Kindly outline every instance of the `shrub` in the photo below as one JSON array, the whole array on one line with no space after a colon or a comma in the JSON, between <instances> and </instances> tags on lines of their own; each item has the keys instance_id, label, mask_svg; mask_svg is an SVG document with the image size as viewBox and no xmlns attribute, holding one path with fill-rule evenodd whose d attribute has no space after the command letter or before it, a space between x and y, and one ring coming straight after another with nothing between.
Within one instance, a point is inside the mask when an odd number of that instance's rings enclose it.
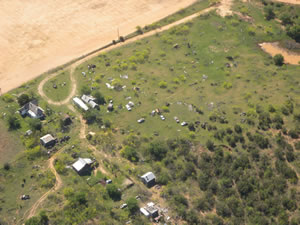
<instances>
[{"instance_id":1,"label":"shrub","mask_svg":"<svg viewBox=\"0 0 300 225\"><path fill-rule=\"evenodd\" d=\"M91 93L91 89L86 85L85 85L81 87L80 92L83 96L83 94L86 95L90 95Z\"/></svg>"},{"instance_id":2,"label":"shrub","mask_svg":"<svg viewBox=\"0 0 300 225\"><path fill-rule=\"evenodd\" d=\"M4 165L4 169L8 171L8 169L9 171L11 167L9 163L7 161Z\"/></svg>"},{"instance_id":3,"label":"shrub","mask_svg":"<svg viewBox=\"0 0 300 225\"><path fill-rule=\"evenodd\" d=\"M167 82L164 81L160 81L162 82L158 82L160 83L158 84L160 88L166 88L167 86Z\"/></svg>"},{"instance_id":4,"label":"shrub","mask_svg":"<svg viewBox=\"0 0 300 225\"><path fill-rule=\"evenodd\" d=\"M2 98L4 102L9 103L13 102L14 100L13 96L7 93L5 94L3 94Z\"/></svg>"},{"instance_id":5,"label":"shrub","mask_svg":"<svg viewBox=\"0 0 300 225\"><path fill-rule=\"evenodd\" d=\"M210 140L209 139L206 143L206 147L211 151L213 151L215 147L214 144L215 143Z\"/></svg>"},{"instance_id":6,"label":"shrub","mask_svg":"<svg viewBox=\"0 0 300 225\"><path fill-rule=\"evenodd\" d=\"M282 66L284 62L284 57L280 54L276 54L273 58L275 65L280 66Z\"/></svg>"},{"instance_id":7,"label":"shrub","mask_svg":"<svg viewBox=\"0 0 300 225\"><path fill-rule=\"evenodd\" d=\"M9 116L7 122L8 120L8 125L10 130L16 130L20 128L21 126L19 119L14 115L11 115Z\"/></svg>"},{"instance_id":8,"label":"shrub","mask_svg":"<svg viewBox=\"0 0 300 225\"><path fill-rule=\"evenodd\" d=\"M296 42L300 42L300 23L298 24L296 24L292 26L288 27L287 32L288 36L289 36L295 40Z\"/></svg>"},{"instance_id":9,"label":"shrub","mask_svg":"<svg viewBox=\"0 0 300 225\"><path fill-rule=\"evenodd\" d=\"M33 160L41 156L41 151L40 146L37 146L31 149L26 150L26 155L29 160Z\"/></svg>"},{"instance_id":10,"label":"shrub","mask_svg":"<svg viewBox=\"0 0 300 225\"><path fill-rule=\"evenodd\" d=\"M118 188L117 188L115 184L109 184L106 186L106 190L110 198L114 200L115 201L119 201L121 198L121 193Z\"/></svg>"},{"instance_id":11,"label":"shrub","mask_svg":"<svg viewBox=\"0 0 300 225\"><path fill-rule=\"evenodd\" d=\"M159 161L163 159L165 156L168 150L164 142L158 141L150 143L149 148L148 146L148 150L150 154L154 159L155 160Z\"/></svg>"},{"instance_id":12,"label":"shrub","mask_svg":"<svg viewBox=\"0 0 300 225\"><path fill-rule=\"evenodd\" d=\"M269 7L270 6L264 8L265 16L266 20L270 20L275 18L275 14L271 6Z\"/></svg>"},{"instance_id":13,"label":"shrub","mask_svg":"<svg viewBox=\"0 0 300 225\"><path fill-rule=\"evenodd\" d=\"M137 162L139 159L137 151L136 152L135 148L129 146L125 146L123 150L121 151L121 155L125 158L131 161L132 162Z\"/></svg>"},{"instance_id":14,"label":"shrub","mask_svg":"<svg viewBox=\"0 0 300 225\"><path fill-rule=\"evenodd\" d=\"M131 215L135 214L138 210L139 208L138 203L136 199L132 197L133 198L129 198L126 203L127 203L128 209L129 210Z\"/></svg>"},{"instance_id":15,"label":"shrub","mask_svg":"<svg viewBox=\"0 0 300 225\"><path fill-rule=\"evenodd\" d=\"M21 94L18 98L17 100L20 106L22 106L29 102L30 102L31 99L30 99L29 95L25 94Z\"/></svg>"},{"instance_id":16,"label":"shrub","mask_svg":"<svg viewBox=\"0 0 300 225\"><path fill-rule=\"evenodd\" d=\"M231 89L232 87L232 83L228 82L224 82L222 86L226 89Z\"/></svg>"},{"instance_id":17,"label":"shrub","mask_svg":"<svg viewBox=\"0 0 300 225\"><path fill-rule=\"evenodd\" d=\"M167 106L163 106L162 109L164 112L170 112L169 107Z\"/></svg>"}]
</instances>

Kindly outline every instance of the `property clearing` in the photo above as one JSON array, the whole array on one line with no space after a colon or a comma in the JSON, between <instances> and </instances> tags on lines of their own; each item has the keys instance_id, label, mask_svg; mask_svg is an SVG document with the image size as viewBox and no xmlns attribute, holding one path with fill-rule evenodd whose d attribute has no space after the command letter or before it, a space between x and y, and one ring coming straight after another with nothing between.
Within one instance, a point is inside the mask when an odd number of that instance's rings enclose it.
<instances>
[{"instance_id":1,"label":"property clearing","mask_svg":"<svg viewBox=\"0 0 300 225\"><path fill-rule=\"evenodd\" d=\"M0 87L3 93L9 91L38 76L42 73L52 68L67 62L102 46L118 38L118 35L126 35L135 31L137 26L144 26L150 24L178 11L194 3L197 0L113 0L109 1L103 0L67 0L63 1L55 0L44 1L38 0L20 1L22 0L0 1L0 13L3 19L0 22Z\"/></svg>"}]
</instances>

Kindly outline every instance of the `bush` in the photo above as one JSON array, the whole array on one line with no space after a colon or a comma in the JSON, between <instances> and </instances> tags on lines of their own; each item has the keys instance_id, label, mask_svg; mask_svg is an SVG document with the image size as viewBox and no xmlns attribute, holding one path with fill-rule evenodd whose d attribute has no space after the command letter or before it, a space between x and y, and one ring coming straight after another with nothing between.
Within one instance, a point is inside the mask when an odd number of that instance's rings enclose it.
<instances>
[{"instance_id":1,"label":"bush","mask_svg":"<svg viewBox=\"0 0 300 225\"><path fill-rule=\"evenodd\" d=\"M162 82L158 82L160 83L158 84L160 88L166 88L167 86L167 82L164 81L160 81Z\"/></svg>"},{"instance_id":2,"label":"bush","mask_svg":"<svg viewBox=\"0 0 300 225\"><path fill-rule=\"evenodd\" d=\"M300 24L295 24L295 25L288 27L287 32L288 36L289 36L295 40L296 42L300 42Z\"/></svg>"},{"instance_id":3,"label":"bush","mask_svg":"<svg viewBox=\"0 0 300 225\"><path fill-rule=\"evenodd\" d=\"M31 149L26 150L26 155L29 160L33 160L41 156L41 153L40 146L37 146Z\"/></svg>"},{"instance_id":4,"label":"bush","mask_svg":"<svg viewBox=\"0 0 300 225\"><path fill-rule=\"evenodd\" d=\"M165 144L165 143L158 141L150 143L149 148L148 146L148 150L150 154L153 158L154 160L161 161L165 156L168 150Z\"/></svg>"},{"instance_id":5,"label":"bush","mask_svg":"<svg viewBox=\"0 0 300 225\"><path fill-rule=\"evenodd\" d=\"M29 95L25 94L21 94L18 98L17 100L20 106L22 106L29 102L30 102L31 99L30 99Z\"/></svg>"},{"instance_id":6,"label":"bush","mask_svg":"<svg viewBox=\"0 0 300 225\"><path fill-rule=\"evenodd\" d=\"M113 184L109 184L106 186L106 190L110 198L114 200L115 201L119 201L121 198L121 193L117 187L115 187L117 186Z\"/></svg>"},{"instance_id":7,"label":"bush","mask_svg":"<svg viewBox=\"0 0 300 225\"><path fill-rule=\"evenodd\" d=\"M139 208L137 200L134 198L129 198L126 203L127 203L128 209L129 210L131 215L135 214L138 210Z\"/></svg>"},{"instance_id":8,"label":"bush","mask_svg":"<svg viewBox=\"0 0 300 225\"><path fill-rule=\"evenodd\" d=\"M137 162L139 159L137 151L135 150L136 149L129 146L125 146L123 150L121 151L121 155L125 158L131 161L132 162Z\"/></svg>"},{"instance_id":9,"label":"bush","mask_svg":"<svg viewBox=\"0 0 300 225\"><path fill-rule=\"evenodd\" d=\"M16 130L20 128L21 126L19 119L14 115L11 115L9 116L7 122L8 120L8 125L10 130Z\"/></svg>"},{"instance_id":10,"label":"bush","mask_svg":"<svg viewBox=\"0 0 300 225\"><path fill-rule=\"evenodd\" d=\"M90 95L91 93L91 89L86 85L85 85L81 87L80 92L83 96L83 94L86 95Z\"/></svg>"},{"instance_id":11,"label":"bush","mask_svg":"<svg viewBox=\"0 0 300 225\"><path fill-rule=\"evenodd\" d=\"M270 20L275 18L275 14L271 6L269 7L270 6L264 8L265 16L266 20Z\"/></svg>"},{"instance_id":12,"label":"bush","mask_svg":"<svg viewBox=\"0 0 300 225\"><path fill-rule=\"evenodd\" d=\"M282 66L284 62L284 57L280 54L276 54L273 58L275 65L280 66Z\"/></svg>"},{"instance_id":13,"label":"bush","mask_svg":"<svg viewBox=\"0 0 300 225\"><path fill-rule=\"evenodd\" d=\"M5 93L7 94L3 94L2 98L4 102L9 103L13 102L14 100L13 96L9 94Z\"/></svg>"},{"instance_id":14,"label":"bush","mask_svg":"<svg viewBox=\"0 0 300 225\"><path fill-rule=\"evenodd\" d=\"M96 99L95 102L100 105L104 105L106 102L104 96L98 91L97 91L93 93L93 95Z\"/></svg>"},{"instance_id":15,"label":"bush","mask_svg":"<svg viewBox=\"0 0 300 225\"><path fill-rule=\"evenodd\" d=\"M9 163L7 161L4 165L4 169L8 171L8 169L9 171L11 167Z\"/></svg>"},{"instance_id":16,"label":"bush","mask_svg":"<svg viewBox=\"0 0 300 225\"><path fill-rule=\"evenodd\" d=\"M214 142L213 142L210 140L209 139L206 143L206 147L211 151L213 151L215 146L214 147Z\"/></svg>"}]
</instances>

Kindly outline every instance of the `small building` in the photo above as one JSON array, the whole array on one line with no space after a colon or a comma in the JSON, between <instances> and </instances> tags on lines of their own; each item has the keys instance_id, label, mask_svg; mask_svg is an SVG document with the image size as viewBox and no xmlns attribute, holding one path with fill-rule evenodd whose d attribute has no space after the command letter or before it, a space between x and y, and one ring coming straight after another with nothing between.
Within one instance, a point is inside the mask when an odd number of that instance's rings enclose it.
<instances>
[{"instance_id":1,"label":"small building","mask_svg":"<svg viewBox=\"0 0 300 225\"><path fill-rule=\"evenodd\" d=\"M81 98L85 103L90 105L94 110L94 108L96 109L100 109L99 105L95 102L96 98L92 97L94 96L83 95Z\"/></svg>"},{"instance_id":2,"label":"small building","mask_svg":"<svg viewBox=\"0 0 300 225\"><path fill-rule=\"evenodd\" d=\"M150 187L154 186L156 182L156 178L154 174L151 172L147 172L147 173L141 176L141 179L144 184L148 187L150 188Z\"/></svg>"},{"instance_id":3,"label":"small building","mask_svg":"<svg viewBox=\"0 0 300 225\"><path fill-rule=\"evenodd\" d=\"M74 97L73 100L74 103L79 107L85 111L88 111L89 108L88 107L82 100L77 97Z\"/></svg>"},{"instance_id":4,"label":"small building","mask_svg":"<svg viewBox=\"0 0 300 225\"><path fill-rule=\"evenodd\" d=\"M19 111L22 117L28 116L32 118L43 119L45 116L44 111L41 107L37 106L37 104L35 102L31 101L23 106Z\"/></svg>"},{"instance_id":5,"label":"small building","mask_svg":"<svg viewBox=\"0 0 300 225\"><path fill-rule=\"evenodd\" d=\"M40 138L40 141L43 146L47 148L52 147L56 144L57 139L55 139L52 135L48 134Z\"/></svg>"},{"instance_id":6,"label":"small building","mask_svg":"<svg viewBox=\"0 0 300 225\"><path fill-rule=\"evenodd\" d=\"M159 211L157 207L154 206L156 205L152 202L146 204L148 205L142 208L140 208L140 212L145 216L148 217L157 218L159 215Z\"/></svg>"},{"instance_id":7,"label":"small building","mask_svg":"<svg viewBox=\"0 0 300 225\"><path fill-rule=\"evenodd\" d=\"M91 166L93 162L94 161L88 158L78 158L78 160L74 163L72 165L73 169L80 175L84 175L89 173L91 168Z\"/></svg>"}]
</instances>

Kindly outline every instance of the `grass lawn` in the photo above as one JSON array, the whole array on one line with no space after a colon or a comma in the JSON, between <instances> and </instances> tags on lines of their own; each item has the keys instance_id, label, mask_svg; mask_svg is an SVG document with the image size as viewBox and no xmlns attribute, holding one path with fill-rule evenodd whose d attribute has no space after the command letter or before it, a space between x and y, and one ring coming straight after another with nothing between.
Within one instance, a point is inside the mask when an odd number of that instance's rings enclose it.
<instances>
[{"instance_id":1,"label":"grass lawn","mask_svg":"<svg viewBox=\"0 0 300 225\"><path fill-rule=\"evenodd\" d=\"M71 88L70 75L69 71L63 71L53 78L46 82L43 88L43 89L45 93L51 100L58 101L64 100L69 94ZM53 87L55 86L56 88Z\"/></svg>"}]
</instances>

